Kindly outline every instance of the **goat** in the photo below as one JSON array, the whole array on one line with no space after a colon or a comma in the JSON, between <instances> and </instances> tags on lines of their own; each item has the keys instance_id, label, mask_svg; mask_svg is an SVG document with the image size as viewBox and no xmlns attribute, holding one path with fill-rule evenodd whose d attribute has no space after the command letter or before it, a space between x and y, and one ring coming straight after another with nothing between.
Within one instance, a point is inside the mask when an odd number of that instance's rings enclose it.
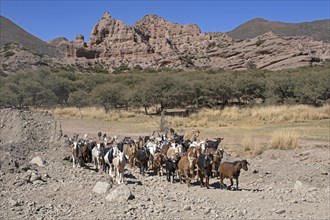
<instances>
[{"instance_id":1,"label":"goat","mask_svg":"<svg viewBox=\"0 0 330 220\"><path fill-rule=\"evenodd\" d=\"M162 175L163 175L163 166L165 163L165 159L166 161L165 155L159 152L155 154L154 161L154 166L153 168L155 172L155 174Z\"/></svg>"},{"instance_id":2,"label":"goat","mask_svg":"<svg viewBox=\"0 0 330 220\"><path fill-rule=\"evenodd\" d=\"M140 136L139 136L137 141L135 141L137 148L142 148L145 144L147 141L145 141L146 139L142 137ZM147 139L148 141L149 139L150 138Z\"/></svg>"},{"instance_id":3,"label":"goat","mask_svg":"<svg viewBox=\"0 0 330 220\"><path fill-rule=\"evenodd\" d=\"M186 140L193 141L197 141L198 138L200 134L200 131L198 130L194 130L190 132L186 132L184 135L183 139L184 141Z\"/></svg>"},{"instance_id":4,"label":"goat","mask_svg":"<svg viewBox=\"0 0 330 220\"><path fill-rule=\"evenodd\" d=\"M210 140L206 140L206 148L212 148L217 149L218 147L218 146L224 138L215 138L215 141Z\"/></svg>"},{"instance_id":5,"label":"goat","mask_svg":"<svg viewBox=\"0 0 330 220\"><path fill-rule=\"evenodd\" d=\"M118 146L114 146L112 147L111 147L105 155L104 158L104 165L105 163L104 169L107 165L108 169L109 175L112 176L112 171L114 171L114 164L113 162L114 158L118 156L120 152L118 148L116 147ZM104 170L105 172L107 171L105 170Z\"/></svg>"},{"instance_id":6,"label":"goat","mask_svg":"<svg viewBox=\"0 0 330 220\"><path fill-rule=\"evenodd\" d=\"M180 154L182 156L185 151L185 150L181 144L173 143L171 143L171 147L169 147L166 153L167 158L173 158L177 155L175 154Z\"/></svg>"},{"instance_id":7,"label":"goat","mask_svg":"<svg viewBox=\"0 0 330 220\"><path fill-rule=\"evenodd\" d=\"M171 147L171 143L169 142L164 142L160 144L160 151L162 154L166 156L167 154L168 149Z\"/></svg>"},{"instance_id":8,"label":"goat","mask_svg":"<svg viewBox=\"0 0 330 220\"><path fill-rule=\"evenodd\" d=\"M212 171L212 177L219 177L219 168L221 161L223 157L223 153L224 153L223 149L221 149L207 148L205 153L213 156Z\"/></svg>"},{"instance_id":9,"label":"goat","mask_svg":"<svg viewBox=\"0 0 330 220\"><path fill-rule=\"evenodd\" d=\"M177 153L174 157L170 158L168 158L165 162L166 171L167 177L167 181L170 182L171 180L171 175L172 177L172 183L174 183L174 181L175 171L177 170L177 166L180 159L180 157Z\"/></svg>"},{"instance_id":10,"label":"goat","mask_svg":"<svg viewBox=\"0 0 330 220\"><path fill-rule=\"evenodd\" d=\"M187 156L185 155L179 160L178 165L178 175L180 183L182 183L182 177L186 178L185 179L186 185L187 183L187 187L189 190L191 177L192 176L190 170L190 164Z\"/></svg>"},{"instance_id":11,"label":"goat","mask_svg":"<svg viewBox=\"0 0 330 220\"><path fill-rule=\"evenodd\" d=\"M206 146L206 142L204 141L200 141L196 142L198 141L193 141L192 143L191 141L188 149L191 147L196 147L198 148L200 153L205 153Z\"/></svg>"},{"instance_id":12,"label":"goat","mask_svg":"<svg viewBox=\"0 0 330 220\"><path fill-rule=\"evenodd\" d=\"M123 149L124 155L125 153L126 158L128 158L129 164L132 170L135 166L136 156L138 148L137 147L134 141L132 140L128 142L129 143L124 144Z\"/></svg>"},{"instance_id":13,"label":"goat","mask_svg":"<svg viewBox=\"0 0 330 220\"><path fill-rule=\"evenodd\" d=\"M180 143L178 144L182 144L181 145L186 153L188 149L192 142L185 140L187 141L183 141ZM174 142L177 143L179 142Z\"/></svg>"},{"instance_id":14,"label":"goat","mask_svg":"<svg viewBox=\"0 0 330 220\"><path fill-rule=\"evenodd\" d=\"M104 144L102 143L97 143L95 147L92 149L92 153L94 165L95 168L98 172L98 168L101 167L103 168L102 171L104 168Z\"/></svg>"},{"instance_id":15,"label":"goat","mask_svg":"<svg viewBox=\"0 0 330 220\"><path fill-rule=\"evenodd\" d=\"M101 140L102 132L100 130L97 134L99 141Z\"/></svg>"},{"instance_id":16,"label":"goat","mask_svg":"<svg viewBox=\"0 0 330 220\"><path fill-rule=\"evenodd\" d=\"M136 158L135 156L136 161L139 165L140 169L140 175L141 173L143 177L145 174L145 172L148 168L148 162L150 154L148 151L148 149L142 148L140 150L139 148L136 154Z\"/></svg>"},{"instance_id":17,"label":"goat","mask_svg":"<svg viewBox=\"0 0 330 220\"><path fill-rule=\"evenodd\" d=\"M157 146L159 146L159 142L157 141L148 140L145 145L148 150L149 150L150 154L149 162L150 162L152 168L153 170L154 163L154 159L156 152L159 152L160 150L161 149Z\"/></svg>"},{"instance_id":18,"label":"goat","mask_svg":"<svg viewBox=\"0 0 330 220\"><path fill-rule=\"evenodd\" d=\"M87 140L86 140L82 142L82 157L85 163L91 163L92 161L92 150L96 145L96 141L94 141L91 139Z\"/></svg>"},{"instance_id":19,"label":"goat","mask_svg":"<svg viewBox=\"0 0 330 220\"><path fill-rule=\"evenodd\" d=\"M77 167L81 167L83 165L82 154L80 143L77 143L77 141L74 141L72 147L71 145L72 149L72 155L73 167L74 169L77 165Z\"/></svg>"},{"instance_id":20,"label":"goat","mask_svg":"<svg viewBox=\"0 0 330 220\"><path fill-rule=\"evenodd\" d=\"M119 151L117 156L113 158L113 165L115 169L115 179L116 179L118 184L123 183L124 181L124 170L126 163L125 154Z\"/></svg>"},{"instance_id":21,"label":"goat","mask_svg":"<svg viewBox=\"0 0 330 220\"><path fill-rule=\"evenodd\" d=\"M197 167L198 175L200 179L201 187L204 187L209 188L209 177L211 176L213 159L212 156L212 155L205 154L201 154L198 158L197 163ZM205 184L203 183L203 179L205 176Z\"/></svg>"},{"instance_id":22,"label":"goat","mask_svg":"<svg viewBox=\"0 0 330 220\"><path fill-rule=\"evenodd\" d=\"M190 147L187 152L187 156L189 164L190 173L193 179L194 179L196 175L195 176L196 164L197 158L198 158L200 154L200 150L199 149L194 147Z\"/></svg>"},{"instance_id":23,"label":"goat","mask_svg":"<svg viewBox=\"0 0 330 220\"><path fill-rule=\"evenodd\" d=\"M231 185L227 188L230 189L233 185L233 179L237 180L236 181L236 188L238 191L238 178L240 174L240 171L243 167L243 170L247 171L248 170L248 166L246 165L251 165L245 160L240 160L242 161L226 162L221 163L219 168L220 170L220 188L223 188L224 184L223 185L223 181L225 178L229 178L231 183Z\"/></svg>"}]
</instances>

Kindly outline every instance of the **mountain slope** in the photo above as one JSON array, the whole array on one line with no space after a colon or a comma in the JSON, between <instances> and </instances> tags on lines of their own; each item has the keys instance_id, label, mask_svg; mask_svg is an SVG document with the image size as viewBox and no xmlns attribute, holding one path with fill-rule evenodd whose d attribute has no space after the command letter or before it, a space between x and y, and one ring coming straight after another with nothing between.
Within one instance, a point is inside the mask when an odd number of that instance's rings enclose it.
<instances>
[{"instance_id":1,"label":"mountain slope","mask_svg":"<svg viewBox=\"0 0 330 220\"><path fill-rule=\"evenodd\" d=\"M282 22L270 21L260 18L256 18L249 21L239 26L231 31L227 32L228 35L236 39L242 39L253 38L263 34L270 31L278 35L283 36L309 36L314 38L314 40L321 40L325 42L330 42L330 19L313 21L312 22L294 23L286 23Z\"/></svg>"},{"instance_id":2,"label":"mountain slope","mask_svg":"<svg viewBox=\"0 0 330 220\"><path fill-rule=\"evenodd\" d=\"M32 35L14 23L10 20L2 16L0 16L0 25L1 29L0 36L0 46L3 46L8 43L16 43L22 45L23 47L42 55L47 55L51 57L55 57L61 55L61 53L56 47L52 46L38 38Z\"/></svg>"}]
</instances>

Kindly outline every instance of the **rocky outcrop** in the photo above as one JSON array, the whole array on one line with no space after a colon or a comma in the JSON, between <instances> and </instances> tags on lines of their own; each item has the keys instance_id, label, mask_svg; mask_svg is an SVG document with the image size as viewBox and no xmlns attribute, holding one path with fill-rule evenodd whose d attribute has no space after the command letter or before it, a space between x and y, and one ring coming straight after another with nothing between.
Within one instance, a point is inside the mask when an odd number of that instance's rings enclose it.
<instances>
[{"instance_id":1,"label":"rocky outcrop","mask_svg":"<svg viewBox=\"0 0 330 220\"><path fill-rule=\"evenodd\" d=\"M77 38L73 41L70 41L67 45L67 52L66 56L69 57L79 58L80 57L84 57L88 59L92 59L100 57L99 56L99 52L95 50L88 48L87 49L87 45L84 40L84 36L81 34L79 34L75 37Z\"/></svg>"},{"instance_id":2,"label":"rocky outcrop","mask_svg":"<svg viewBox=\"0 0 330 220\"><path fill-rule=\"evenodd\" d=\"M67 53L68 57L95 59L101 60L105 68L109 69L113 69L123 64L131 69L137 65L143 68L149 67L154 68L168 67L171 68L209 68L242 69L254 68L275 70L317 64L325 60L330 59L330 52L329 44L319 41L315 41L310 37L281 37L270 32L252 39L240 41L234 40L224 33L202 33L198 25L186 24L177 24L167 21L156 15L147 15L130 27L121 21L112 18L110 14L106 12L92 30L88 44L84 42L84 38L78 35L75 41L69 42Z\"/></svg>"}]
</instances>

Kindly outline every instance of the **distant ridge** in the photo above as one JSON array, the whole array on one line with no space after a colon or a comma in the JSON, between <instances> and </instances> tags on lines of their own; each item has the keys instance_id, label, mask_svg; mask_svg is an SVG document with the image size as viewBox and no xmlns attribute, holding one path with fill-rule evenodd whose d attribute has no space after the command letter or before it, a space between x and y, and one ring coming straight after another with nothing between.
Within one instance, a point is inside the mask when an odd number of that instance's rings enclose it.
<instances>
[{"instance_id":1,"label":"distant ridge","mask_svg":"<svg viewBox=\"0 0 330 220\"><path fill-rule=\"evenodd\" d=\"M279 22L270 22L264 19L254 19L240 26L231 32L236 39L223 32L202 32L197 24L179 24L167 21L156 15L147 15L131 26L112 17L109 12L105 12L93 27L89 38L89 42L85 42L83 35L77 34L75 40L69 40L63 37L56 38L47 43L30 34L6 18L0 16L1 26L0 57L1 61L0 74L8 74L41 68L48 68L53 70L57 68L64 68L77 73L91 73L95 71L108 73L135 69L139 70L151 68L157 70L166 68L183 70L194 69L229 69L233 70L262 69L274 70L289 69L307 66L321 65L330 60L330 46L328 33L330 20L290 24ZM323 35L322 41L317 40ZM12 42L16 44L5 45Z\"/></svg>"},{"instance_id":2,"label":"distant ridge","mask_svg":"<svg viewBox=\"0 0 330 220\"><path fill-rule=\"evenodd\" d=\"M284 36L309 36L314 38L314 40L321 40L325 42L330 42L330 19L312 21L312 22L293 23L289 23L274 21L270 21L260 18L255 18L239 26L231 31L226 33L231 37L237 39L242 39L253 38L268 32L270 31L277 35Z\"/></svg>"},{"instance_id":3,"label":"distant ridge","mask_svg":"<svg viewBox=\"0 0 330 220\"><path fill-rule=\"evenodd\" d=\"M10 20L2 16L0 16L0 25L1 29L0 36L0 47L8 43L16 43L21 45L25 48L43 55L47 55L51 57L57 57L61 55L61 53L56 47L52 46L51 45L32 35L14 23Z\"/></svg>"}]
</instances>

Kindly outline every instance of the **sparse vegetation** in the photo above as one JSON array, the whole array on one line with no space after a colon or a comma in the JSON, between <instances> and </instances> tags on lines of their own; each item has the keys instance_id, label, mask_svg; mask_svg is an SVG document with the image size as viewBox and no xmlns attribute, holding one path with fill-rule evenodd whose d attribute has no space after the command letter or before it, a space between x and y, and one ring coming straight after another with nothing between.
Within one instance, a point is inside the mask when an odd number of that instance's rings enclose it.
<instances>
[{"instance_id":1,"label":"sparse vegetation","mask_svg":"<svg viewBox=\"0 0 330 220\"><path fill-rule=\"evenodd\" d=\"M11 51L7 51L4 53L4 57L7 57L5 58L15 55L15 52Z\"/></svg>"},{"instance_id":2,"label":"sparse vegetation","mask_svg":"<svg viewBox=\"0 0 330 220\"><path fill-rule=\"evenodd\" d=\"M222 122L222 125L226 124L239 124L241 125L247 123L254 125L261 124L268 124L288 122L291 123L303 122L315 120L321 120L330 119L330 106L318 107L305 106L299 105L300 106L262 107L241 109L237 107L228 107L221 110L216 110L204 109L196 113L191 114L189 117L173 116L169 116L165 119L171 126L176 127L182 126L187 127L196 127L199 122L198 126L207 125L214 127L219 127L219 122ZM103 108L89 107L82 107L82 111L84 112L86 117L102 119L106 119L109 113L107 113ZM51 111L56 115L60 117L74 117L77 115L78 109L74 107L67 107L65 108L55 108ZM131 118L131 114L140 115L144 113L144 109L134 109L130 110L123 110L113 111L113 114L121 113L121 118L128 114ZM246 138L246 142L251 146L251 139Z\"/></svg>"},{"instance_id":3,"label":"sparse vegetation","mask_svg":"<svg viewBox=\"0 0 330 220\"><path fill-rule=\"evenodd\" d=\"M259 38L258 38L256 42L256 45L257 47L263 44L266 40Z\"/></svg>"},{"instance_id":4,"label":"sparse vegetation","mask_svg":"<svg viewBox=\"0 0 330 220\"><path fill-rule=\"evenodd\" d=\"M330 64L323 66L299 68L300 69L273 72L264 70L248 70L239 72L220 69L216 70L202 70L187 72L169 69L153 70L147 68L143 70L125 70L125 74L99 74L77 75L73 73L71 69L63 69L53 72L43 69L23 75L11 75L1 78L5 83L0 86L0 92L4 90L14 93L19 99L13 103L23 103L27 106L33 106L25 90L16 90L12 87L8 88L7 84L13 84L19 87L27 81L33 81L39 84L42 92L49 95L48 99L40 100L40 106L60 105L63 107L68 106L68 99L78 91L85 93L90 107L103 107L111 109L135 107L139 108L144 107L147 113L148 108L160 106L158 113L163 109L180 108L187 108L205 112L208 109L223 109L229 106L237 106L237 111L243 111L246 107L263 106L293 105L301 104L315 106L325 106L330 100L328 69ZM116 99L109 100L105 107L103 98L107 93L98 91L101 87L119 94ZM293 120L302 121L310 117L324 117L306 114L304 117L300 116ZM12 102L0 101L0 108L12 106ZM268 117L259 113L259 118ZM79 103L75 102L74 106L79 107ZM5 72L7 66L3 65L3 69ZM121 69L126 69L125 64ZM116 103L110 103L116 100ZM284 118L279 120L288 120Z\"/></svg>"}]
</instances>

